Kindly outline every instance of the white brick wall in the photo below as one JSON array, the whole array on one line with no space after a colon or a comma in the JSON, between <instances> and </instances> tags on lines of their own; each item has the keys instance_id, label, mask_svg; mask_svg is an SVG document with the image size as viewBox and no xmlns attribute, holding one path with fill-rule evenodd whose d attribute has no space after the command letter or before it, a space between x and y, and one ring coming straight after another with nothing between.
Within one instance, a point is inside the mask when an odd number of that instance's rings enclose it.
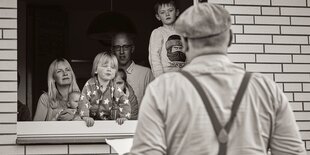
<instances>
[{"instance_id":1,"label":"white brick wall","mask_svg":"<svg viewBox=\"0 0 310 155\"><path fill-rule=\"evenodd\" d=\"M272 5L275 6L306 6L306 0L292 0L294 1L290 0L272 0Z\"/></svg>"},{"instance_id":2,"label":"white brick wall","mask_svg":"<svg viewBox=\"0 0 310 155\"><path fill-rule=\"evenodd\" d=\"M280 11L281 11L281 15L297 16L309 16L310 14L310 8L302 8L286 7L282 7Z\"/></svg>"},{"instance_id":3,"label":"white brick wall","mask_svg":"<svg viewBox=\"0 0 310 155\"><path fill-rule=\"evenodd\" d=\"M310 28L309 26L305 27L307 26L281 26L281 34L295 34L306 35L310 35Z\"/></svg>"},{"instance_id":4,"label":"white brick wall","mask_svg":"<svg viewBox=\"0 0 310 155\"><path fill-rule=\"evenodd\" d=\"M306 36L292 36L278 35L274 35L273 38L273 43L278 44L308 44L308 37Z\"/></svg>"},{"instance_id":5,"label":"white brick wall","mask_svg":"<svg viewBox=\"0 0 310 155\"><path fill-rule=\"evenodd\" d=\"M272 36L270 35L236 35L236 43L272 43Z\"/></svg>"},{"instance_id":6,"label":"white brick wall","mask_svg":"<svg viewBox=\"0 0 310 155\"><path fill-rule=\"evenodd\" d=\"M209 0L210 3L215 3L224 4L224 7L228 9L232 15L232 20L233 24L232 28L235 34L234 43L229 49L229 58L248 70L262 72L271 79L275 80L288 98L292 107L309 155L310 155L310 68L310 44L309 40L310 30L310 0ZM0 0L0 104L0 150L1 154L72 154L108 154L115 151L109 146L98 144L79 144L57 145L15 145L16 135L16 117L17 85L16 86L17 75L17 0Z\"/></svg>"},{"instance_id":7,"label":"white brick wall","mask_svg":"<svg viewBox=\"0 0 310 155\"><path fill-rule=\"evenodd\" d=\"M272 63L290 63L292 62L291 57L291 55L279 55L263 54L258 54L257 57L257 62L263 63L261 62Z\"/></svg>"},{"instance_id":8,"label":"white brick wall","mask_svg":"<svg viewBox=\"0 0 310 155\"><path fill-rule=\"evenodd\" d=\"M280 34L280 27L278 26L264 26L258 25L260 26L254 25L245 25L244 28L244 33L250 33L254 34L252 33L261 34Z\"/></svg>"},{"instance_id":9,"label":"white brick wall","mask_svg":"<svg viewBox=\"0 0 310 155\"><path fill-rule=\"evenodd\" d=\"M310 25L310 18L308 17L291 17L291 24L294 25Z\"/></svg>"},{"instance_id":10,"label":"white brick wall","mask_svg":"<svg viewBox=\"0 0 310 155\"><path fill-rule=\"evenodd\" d=\"M303 53L307 54L308 53L309 55L310 51L310 46L308 45L306 46L301 46L301 53Z\"/></svg>"},{"instance_id":11,"label":"white brick wall","mask_svg":"<svg viewBox=\"0 0 310 155\"><path fill-rule=\"evenodd\" d=\"M280 14L280 10L279 7L262 7L262 15L279 15Z\"/></svg>"},{"instance_id":12,"label":"white brick wall","mask_svg":"<svg viewBox=\"0 0 310 155\"><path fill-rule=\"evenodd\" d=\"M235 4L238 5L270 5L270 0L235 0Z\"/></svg>"},{"instance_id":13,"label":"white brick wall","mask_svg":"<svg viewBox=\"0 0 310 155\"><path fill-rule=\"evenodd\" d=\"M236 20L235 23L238 24L254 24L254 17L252 16L236 16Z\"/></svg>"},{"instance_id":14,"label":"white brick wall","mask_svg":"<svg viewBox=\"0 0 310 155\"><path fill-rule=\"evenodd\" d=\"M286 54L290 53L294 54L292 53L300 53L300 46L296 45L265 45L265 53L286 53Z\"/></svg>"},{"instance_id":15,"label":"white brick wall","mask_svg":"<svg viewBox=\"0 0 310 155\"><path fill-rule=\"evenodd\" d=\"M255 24L268 24L277 25L275 24L282 25L286 25L290 24L290 18L288 17L271 16L270 16L255 16Z\"/></svg>"}]
</instances>

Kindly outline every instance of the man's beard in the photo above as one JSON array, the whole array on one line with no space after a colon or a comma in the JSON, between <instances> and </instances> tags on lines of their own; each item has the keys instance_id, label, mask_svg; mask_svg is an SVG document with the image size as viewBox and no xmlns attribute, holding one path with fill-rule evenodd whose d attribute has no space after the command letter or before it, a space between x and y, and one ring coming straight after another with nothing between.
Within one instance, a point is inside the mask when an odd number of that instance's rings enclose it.
<instances>
[{"instance_id":1,"label":"man's beard","mask_svg":"<svg viewBox=\"0 0 310 155\"><path fill-rule=\"evenodd\" d=\"M169 49L167 52L167 57L168 57L170 61L180 61L185 62L186 58L186 56L183 52L179 51L171 52Z\"/></svg>"}]
</instances>

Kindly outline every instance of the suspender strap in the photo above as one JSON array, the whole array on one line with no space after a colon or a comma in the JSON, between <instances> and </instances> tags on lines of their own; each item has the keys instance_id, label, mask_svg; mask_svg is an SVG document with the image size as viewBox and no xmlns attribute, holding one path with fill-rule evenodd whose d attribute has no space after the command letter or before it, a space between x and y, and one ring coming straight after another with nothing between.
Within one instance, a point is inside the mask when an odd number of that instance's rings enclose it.
<instances>
[{"instance_id":1,"label":"suspender strap","mask_svg":"<svg viewBox=\"0 0 310 155\"><path fill-rule=\"evenodd\" d=\"M209 100L203 89L196 79L189 73L185 71L181 71L180 73L182 74L191 82L198 92L202 99L211 121L219 142L219 155L226 155L227 149L228 134L231 128L232 124L237 112L242 99L244 93L247 87L249 80L251 76L251 73L247 72L245 74L242 81L232 106L231 116L227 124L223 127L220 123L216 115L215 114L214 110L211 105Z\"/></svg>"}]
</instances>

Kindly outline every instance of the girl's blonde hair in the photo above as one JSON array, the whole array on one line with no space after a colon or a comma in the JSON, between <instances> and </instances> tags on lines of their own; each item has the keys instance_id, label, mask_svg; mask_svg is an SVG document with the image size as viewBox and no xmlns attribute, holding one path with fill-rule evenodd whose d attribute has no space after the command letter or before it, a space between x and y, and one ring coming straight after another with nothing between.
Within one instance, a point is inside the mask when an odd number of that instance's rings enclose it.
<instances>
[{"instance_id":1,"label":"girl's blonde hair","mask_svg":"<svg viewBox=\"0 0 310 155\"><path fill-rule=\"evenodd\" d=\"M70 83L69 93L73 91L77 91L80 92L80 90L77 84L75 75L73 71L71 66L67 60L63 58L62 58L54 60L51 64L50 64L48 72L48 80L47 78L48 86L48 95L50 99L54 102L56 102L56 96L58 92L55 82L54 76L57 69L58 64L61 62L63 62L66 66L70 68L72 80L71 85Z\"/></svg>"},{"instance_id":2,"label":"girl's blonde hair","mask_svg":"<svg viewBox=\"0 0 310 155\"><path fill-rule=\"evenodd\" d=\"M93 62L93 65L91 74L94 78L97 74L97 71L98 65L100 62L104 64L108 62L111 62L113 67L114 65L117 70L118 68L118 61L116 57L113 53L109 52L102 52L98 54L97 54Z\"/></svg>"}]
</instances>

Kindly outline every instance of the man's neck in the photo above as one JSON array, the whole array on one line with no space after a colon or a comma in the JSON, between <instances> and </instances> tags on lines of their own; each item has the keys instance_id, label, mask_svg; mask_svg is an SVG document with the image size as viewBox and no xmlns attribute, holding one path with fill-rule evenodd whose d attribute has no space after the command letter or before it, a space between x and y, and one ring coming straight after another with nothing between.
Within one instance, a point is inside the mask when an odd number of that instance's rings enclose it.
<instances>
[{"instance_id":1,"label":"man's neck","mask_svg":"<svg viewBox=\"0 0 310 155\"><path fill-rule=\"evenodd\" d=\"M123 69L123 70L127 71L127 70L132 63L133 61L132 60L127 63L128 64L123 65L119 64L119 68Z\"/></svg>"},{"instance_id":2,"label":"man's neck","mask_svg":"<svg viewBox=\"0 0 310 155\"><path fill-rule=\"evenodd\" d=\"M174 24L169 24L171 25L164 25L162 26L170 30L174 30L175 28Z\"/></svg>"}]
</instances>

